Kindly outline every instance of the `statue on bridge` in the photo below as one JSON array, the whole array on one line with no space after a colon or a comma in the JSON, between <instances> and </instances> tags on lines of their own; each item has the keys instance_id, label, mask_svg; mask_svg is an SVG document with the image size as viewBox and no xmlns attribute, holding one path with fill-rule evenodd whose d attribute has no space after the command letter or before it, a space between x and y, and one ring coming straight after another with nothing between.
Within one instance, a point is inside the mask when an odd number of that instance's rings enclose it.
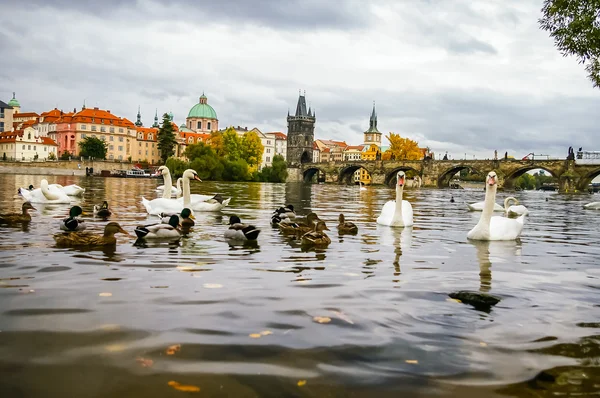
<instances>
[{"instance_id":1,"label":"statue on bridge","mask_svg":"<svg viewBox=\"0 0 600 398\"><path fill-rule=\"evenodd\" d=\"M573 148L570 146L568 150L568 153L567 160L575 160L575 156Z\"/></svg>"}]
</instances>

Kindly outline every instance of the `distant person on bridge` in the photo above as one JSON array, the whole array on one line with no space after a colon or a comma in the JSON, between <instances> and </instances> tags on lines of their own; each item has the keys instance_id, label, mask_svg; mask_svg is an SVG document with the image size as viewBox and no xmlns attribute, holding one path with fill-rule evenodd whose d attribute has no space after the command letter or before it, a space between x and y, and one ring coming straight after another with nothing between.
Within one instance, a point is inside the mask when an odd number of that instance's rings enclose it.
<instances>
[{"instance_id":1,"label":"distant person on bridge","mask_svg":"<svg viewBox=\"0 0 600 398\"><path fill-rule=\"evenodd\" d=\"M446 152L443 158L443 160L448 160L448 156L447 152Z\"/></svg>"},{"instance_id":2,"label":"distant person on bridge","mask_svg":"<svg viewBox=\"0 0 600 398\"><path fill-rule=\"evenodd\" d=\"M508 160L508 154L509 153L505 152L504 159L507 160Z\"/></svg>"}]
</instances>

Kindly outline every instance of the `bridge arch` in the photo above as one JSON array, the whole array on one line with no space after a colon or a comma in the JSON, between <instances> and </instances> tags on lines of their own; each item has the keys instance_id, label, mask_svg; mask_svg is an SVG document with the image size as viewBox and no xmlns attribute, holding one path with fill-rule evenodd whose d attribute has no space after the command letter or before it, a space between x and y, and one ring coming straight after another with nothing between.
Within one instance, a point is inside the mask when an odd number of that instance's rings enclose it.
<instances>
[{"instance_id":1,"label":"bridge arch","mask_svg":"<svg viewBox=\"0 0 600 398\"><path fill-rule=\"evenodd\" d=\"M352 184L352 177L357 170L363 169L367 171L368 173L372 175L372 172L361 164L357 163L358 164L350 164L340 169L338 179L339 184Z\"/></svg>"},{"instance_id":2,"label":"bridge arch","mask_svg":"<svg viewBox=\"0 0 600 398\"><path fill-rule=\"evenodd\" d=\"M317 179L318 181L320 176L319 173L322 173L322 178L324 182L326 175L325 171L321 168L315 167L314 166L308 168L303 171L303 182L308 182L306 183L312 182L313 178L314 179L315 175L317 175Z\"/></svg>"},{"instance_id":3,"label":"bridge arch","mask_svg":"<svg viewBox=\"0 0 600 398\"><path fill-rule=\"evenodd\" d=\"M595 178L600 175L600 167L598 167L598 168L588 173L580 178L579 183L577 187L578 190L583 191L587 190L589 185L592 181Z\"/></svg>"},{"instance_id":4,"label":"bridge arch","mask_svg":"<svg viewBox=\"0 0 600 398\"><path fill-rule=\"evenodd\" d=\"M390 186L394 186L396 183L396 176L398 171L403 171L407 173L407 177L411 177L408 175L411 174L414 176L421 176L421 173L417 170L409 166L402 166L395 168L390 171L386 173L384 181L385 185Z\"/></svg>"},{"instance_id":5,"label":"bridge arch","mask_svg":"<svg viewBox=\"0 0 600 398\"><path fill-rule=\"evenodd\" d=\"M517 169L509 173L504 176L503 187L506 189L513 189L515 181L521 176L527 172L533 170L541 169L549 173L553 177L558 179L559 177L556 172L549 168L539 165L528 165Z\"/></svg>"},{"instance_id":6,"label":"bridge arch","mask_svg":"<svg viewBox=\"0 0 600 398\"><path fill-rule=\"evenodd\" d=\"M450 186L450 181L455 174L463 170L468 169L478 174L482 174L482 171L480 169L472 167L471 165L459 164L461 165L454 165L441 173L438 177L437 184L438 188L446 188ZM485 177L485 175L482 176Z\"/></svg>"}]
</instances>

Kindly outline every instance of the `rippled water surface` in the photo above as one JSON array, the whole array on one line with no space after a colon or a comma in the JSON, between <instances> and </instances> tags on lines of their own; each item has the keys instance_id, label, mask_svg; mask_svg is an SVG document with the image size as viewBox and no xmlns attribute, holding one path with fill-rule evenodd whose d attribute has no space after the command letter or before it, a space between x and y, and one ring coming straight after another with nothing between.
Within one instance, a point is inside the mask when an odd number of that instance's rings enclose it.
<instances>
[{"instance_id":1,"label":"rippled water surface","mask_svg":"<svg viewBox=\"0 0 600 398\"><path fill-rule=\"evenodd\" d=\"M403 230L377 226L375 221L384 203L395 195L392 189L374 186L361 193L356 187L326 185L192 182L192 193L220 193L234 199L222 213L197 213L196 228L177 245L161 244L134 246L134 238L118 234L117 250L89 251L55 248L52 237L70 207L36 205L32 223L27 228L0 228L0 397L178 397L192 394L215 397L335 397L440 396L480 397L489 396L541 397L597 394L600 389L600 250L598 246L600 212L581 209L595 196L532 192L513 192L531 211L519 242L470 243L465 236L480 214L467 212L465 202L484 200L482 190L405 190L405 198L413 203L415 227ZM76 200L87 213L88 230L102 231L105 222L92 217L92 205L107 199L114 213L111 218L133 234L134 227L149 221L139 198L154 198L158 179L48 177L49 183L77 184L87 188L83 198ZM332 243L327 249L306 251L268 225L272 208L291 202L302 216L313 210L329 224ZM19 186L40 185L41 176L0 175L0 212L20 210ZM257 246L230 246L221 236L232 213L262 229ZM450 299L447 294L459 290L486 292L503 299L487 313ZM335 227L340 211L359 226L359 235L339 237ZM314 317L330 318L329 323L318 323ZM498 204L509 194L501 192Z\"/></svg>"}]
</instances>

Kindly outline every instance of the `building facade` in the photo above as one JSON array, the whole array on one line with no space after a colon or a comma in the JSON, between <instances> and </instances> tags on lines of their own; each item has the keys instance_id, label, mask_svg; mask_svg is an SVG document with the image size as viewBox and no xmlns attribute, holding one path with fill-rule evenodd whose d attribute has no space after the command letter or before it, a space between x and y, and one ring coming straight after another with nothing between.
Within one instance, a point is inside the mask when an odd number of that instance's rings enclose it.
<instances>
[{"instance_id":1,"label":"building facade","mask_svg":"<svg viewBox=\"0 0 600 398\"><path fill-rule=\"evenodd\" d=\"M39 136L37 131L33 126L28 126L21 130L17 130L10 132L0 133L0 151L2 154L2 159L23 161L46 160L56 158L58 145L54 141L48 137Z\"/></svg>"},{"instance_id":2,"label":"building facade","mask_svg":"<svg viewBox=\"0 0 600 398\"><path fill-rule=\"evenodd\" d=\"M11 132L13 128L13 116L14 110L11 106L4 102L0 100L0 133L5 132Z\"/></svg>"},{"instance_id":3,"label":"building facade","mask_svg":"<svg viewBox=\"0 0 600 398\"><path fill-rule=\"evenodd\" d=\"M285 161L287 158L287 137L285 133L279 132L270 132L265 134L273 140L275 146L274 150L276 155L282 156Z\"/></svg>"},{"instance_id":4,"label":"building facade","mask_svg":"<svg viewBox=\"0 0 600 398\"><path fill-rule=\"evenodd\" d=\"M314 112L309 108L307 111L305 95L299 95L298 101L295 114L292 116L288 114L287 120L288 126L287 143L286 156L289 167L297 167L303 163L311 162L313 158L313 153L312 144L314 140L314 131L316 119Z\"/></svg>"}]
</instances>

